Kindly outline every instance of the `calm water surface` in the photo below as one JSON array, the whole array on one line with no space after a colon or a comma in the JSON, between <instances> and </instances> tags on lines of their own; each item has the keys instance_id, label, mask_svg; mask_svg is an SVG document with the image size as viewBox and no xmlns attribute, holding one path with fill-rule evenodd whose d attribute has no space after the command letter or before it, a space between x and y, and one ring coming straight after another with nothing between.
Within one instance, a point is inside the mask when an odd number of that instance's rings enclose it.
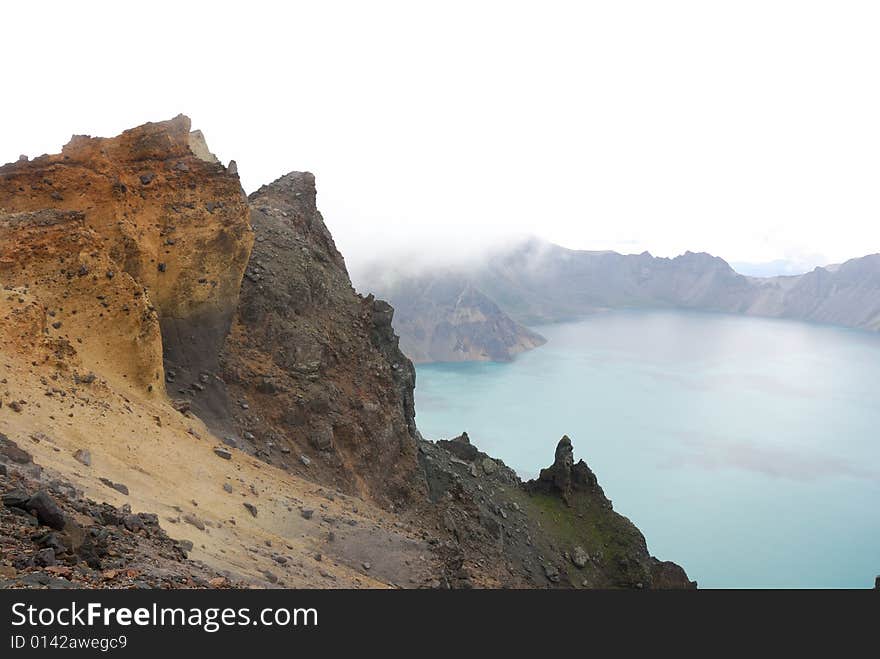
<instances>
[{"instance_id":1,"label":"calm water surface","mask_svg":"<svg viewBox=\"0 0 880 659\"><path fill-rule=\"evenodd\" d=\"M612 312L574 323L538 327L549 343L506 364L479 363L419 365L416 395L418 427L427 438L451 437L465 430L482 450L500 457L526 479L551 462L556 442L565 433L572 438L576 454L592 467L617 511L631 518L646 536L652 554L683 564L691 577L707 587L869 587L880 570L880 335L792 322L719 315L665 312Z\"/></svg>"}]
</instances>

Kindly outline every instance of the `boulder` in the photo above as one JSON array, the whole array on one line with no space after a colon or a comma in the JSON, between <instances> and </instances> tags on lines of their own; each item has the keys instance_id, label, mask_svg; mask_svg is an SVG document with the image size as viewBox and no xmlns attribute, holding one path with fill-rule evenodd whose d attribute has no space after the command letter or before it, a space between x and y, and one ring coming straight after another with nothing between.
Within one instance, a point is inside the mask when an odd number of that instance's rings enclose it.
<instances>
[{"instance_id":1,"label":"boulder","mask_svg":"<svg viewBox=\"0 0 880 659\"><path fill-rule=\"evenodd\" d=\"M16 489L11 491L7 492L2 495L2 502L5 507L11 508L26 509L26 505L31 496L21 489Z\"/></svg>"},{"instance_id":2,"label":"boulder","mask_svg":"<svg viewBox=\"0 0 880 659\"><path fill-rule=\"evenodd\" d=\"M32 456L26 451L18 447L16 443L8 439L6 435L0 433L0 455L9 461L14 463L23 465L32 462Z\"/></svg>"},{"instance_id":3,"label":"boulder","mask_svg":"<svg viewBox=\"0 0 880 659\"><path fill-rule=\"evenodd\" d=\"M477 459L480 453L476 447L471 443L467 432L463 432L461 435L451 440L439 440L436 442L438 446L441 446L460 459L468 461L473 461Z\"/></svg>"},{"instance_id":4,"label":"boulder","mask_svg":"<svg viewBox=\"0 0 880 659\"><path fill-rule=\"evenodd\" d=\"M136 515L132 514L127 514L123 519L123 523L126 529L135 533L143 529L144 529L144 524L140 517Z\"/></svg>"},{"instance_id":5,"label":"boulder","mask_svg":"<svg viewBox=\"0 0 880 659\"><path fill-rule=\"evenodd\" d=\"M582 569L586 566L590 558L584 548L578 545L573 548L570 555L570 560L576 568Z\"/></svg>"},{"instance_id":6,"label":"boulder","mask_svg":"<svg viewBox=\"0 0 880 659\"><path fill-rule=\"evenodd\" d=\"M184 521L202 531L206 530L205 529L205 524L195 515L191 513L187 513L183 518Z\"/></svg>"},{"instance_id":7,"label":"boulder","mask_svg":"<svg viewBox=\"0 0 880 659\"><path fill-rule=\"evenodd\" d=\"M333 446L333 428L328 424L322 424L315 428L309 436L309 441L314 448L320 451L329 451Z\"/></svg>"},{"instance_id":8,"label":"boulder","mask_svg":"<svg viewBox=\"0 0 880 659\"><path fill-rule=\"evenodd\" d=\"M42 524L57 530L63 530L66 523L66 517L57 504L45 491L40 490L28 500L24 507L25 509L30 511L39 521Z\"/></svg>"},{"instance_id":9,"label":"boulder","mask_svg":"<svg viewBox=\"0 0 880 659\"><path fill-rule=\"evenodd\" d=\"M127 496L129 493L127 486L121 483L117 483L107 478L102 477L98 479L105 485Z\"/></svg>"},{"instance_id":10,"label":"boulder","mask_svg":"<svg viewBox=\"0 0 880 659\"><path fill-rule=\"evenodd\" d=\"M55 551L51 548L47 547L38 551L34 557L35 565L42 567L54 566L56 563L56 558Z\"/></svg>"}]
</instances>

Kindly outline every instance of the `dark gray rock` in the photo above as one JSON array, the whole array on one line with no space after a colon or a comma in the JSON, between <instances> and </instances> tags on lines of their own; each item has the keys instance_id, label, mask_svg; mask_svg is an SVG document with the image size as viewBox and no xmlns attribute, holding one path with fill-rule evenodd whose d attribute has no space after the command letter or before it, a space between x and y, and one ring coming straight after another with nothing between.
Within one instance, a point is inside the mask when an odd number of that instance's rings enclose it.
<instances>
[{"instance_id":1,"label":"dark gray rock","mask_svg":"<svg viewBox=\"0 0 880 659\"><path fill-rule=\"evenodd\" d=\"M41 524L59 530L64 529L67 520L57 503L44 491L40 490L27 501L25 508L33 513Z\"/></svg>"},{"instance_id":2,"label":"dark gray rock","mask_svg":"<svg viewBox=\"0 0 880 659\"><path fill-rule=\"evenodd\" d=\"M31 498L29 494L19 488L2 494L2 502L5 507L13 508L26 509L26 504Z\"/></svg>"},{"instance_id":3,"label":"dark gray rock","mask_svg":"<svg viewBox=\"0 0 880 659\"><path fill-rule=\"evenodd\" d=\"M27 464L32 462L32 456L26 451L18 447L16 443L8 439L6 435L0 433L0 455L9 461L18 464Z\"/></svg>"},{"instance_id":4,"label":"dark gray rock","mask_svg":"<svg viewBox=\"0 0 880 659\"><path fill-rule=\"evenodd\" d=\"M52 532L45 533L33 538L34 542L38 547L45 548L51 548L57 556L65 553L68 549L67 545L62 537L62 535L55 531L50 531Z\"/></svg>"},{"instance_id":5,"label":"dark gray rock","mask_svg":"<svg viewBox=\"0 0 880 659\"><path fill-rule=\"evenodd\" d=\"M48 548L41 549L35 554L34 561L37 566L43 567L47 567L56 565L56 557L54 549L47 547Z\"/></svg>"},{"instance_id":6,"label":"dark gray rock","mask_svg":"<svg viewBox=\"0 0 880 659\"><path fill-rule=\"evenodd\" d=\"M589 556L582 546L575 546L572 550L570 556L571 562L578 568L583 569L587 564L589 560Z\"/></svg>"},{"instance_id":7,"label":"dark gray rock","mask_svg":"<svg viewBox=\"0 0 880 659\"><path fill-rule=\"evenodd\" d=\"M606 506L610 507L610 502L605 497L594 474L583 460L574 463L572 442L567 436L563 436L557 446L553 465L540 471L538 479L525 483L526 489L533 492L541 492L555 494L561 497L567 503L573 491L591 491L596 493Z\"/></svg>"},{"instance_id":8,"label":"dark gray rock","mask_svg":"<svg viewBox=\"0 0 880 659\"><path fill-rule=\"evenodd\" d=\"M123 519L123 524L128 530L133 532L137 532L144 529L144 523L138 515L128 514Z\"/></svg>"},{"instance_id":9,"label":"dark gray rock","mask_svg":"<svg viewBox=\"0 0 880 659\"><path fill-rule=\"evenodd\" d=\"M125 495L129 495L129 491L126 485L120 483L116 483L106 478L102 477L98 479L105 485Z\"/></svg>"},{"instance_id":10,"label":"dark gray rock","mask_svg":"<svg viewBox=\"0 0 880 659\"><path fill-rule=\"evenodd\" d=\"M194 546L192 541L186 540L177 540L176 543L177 546L186 553L191 552Z\"/></svg>"},{"instance_id":11,"label":"dark gray rock","mask_svg":"<svg viewBox=\"0 0 880 659\"><path fill-rule=\"evenodd\" d=\"M228 450L222 447L218 447L213 450L216 455L226 460L231 460L233 454Z\"/></svg>"},{"instance_id":12,"label":"dark gray rock","mask_svg":"<svg viewBox=\"0 0 880 659\"><path fill-rule=\"evenodd\" d=\"M480 454L477 448L471 443L467 432L463 432L461 435L451 440L437 440L437 445L445 449L460 459L468 461L475 461Z\"/></svg>"},{"instance_id":13,"label":"dark gray rock","mask_svg":"<svg viewBox=\"0 0 880 659\"><path fill-rule=\"evenodd\" d=\"M206 530L205 529L205 524L195 515L191 513L188 513L183 516L183 520L187 523L193 526L202 531Z\"/></svg>"},{"instance_id":14,"label":"dark gray rock","mask_svg":"<svg viewBox=\"0 0 880 659\"><path fill-rule=\"evenodd\" d=\"M74 381L78 384L92 384L96 379L96 375L92 372L84 375L74 374Z\"/></svg>"},{"instance_id":15,"label":"dark gray rock","mask_svg":"<svg viewBox=\"0 0 880 659\"><path fill-rule=\"evenodd\" d=\"M322 424L313 430L309 437L309 441L314 448L321 451L326 451L331 449L333 445L333 428L328 424Z\"/></svg>"}]
</instances>

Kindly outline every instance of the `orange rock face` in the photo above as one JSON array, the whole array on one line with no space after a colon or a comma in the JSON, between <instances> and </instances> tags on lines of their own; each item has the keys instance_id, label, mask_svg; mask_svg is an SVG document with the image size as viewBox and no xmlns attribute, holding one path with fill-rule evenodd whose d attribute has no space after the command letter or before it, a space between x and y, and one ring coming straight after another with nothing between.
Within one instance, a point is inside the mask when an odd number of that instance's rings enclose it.
<instances>
[{"instance_id":1,"label":"orange rock face","mask_svg":"<svg viewBox=\"0 0 880 659\"><path fill-rule=\"evenodd\" d=\"M166 358L189 363L194 370L210 366L210 354L217 355L235 307L241 280L253 242L246 199L236 173L227 170L209 152L199 132L190 133L190 119L181 115L169 121L145 124L113 138L73 137L60 153L0 166L0 210L7 213L51 209L81 212L83 224L75 233L83 242L98 241L101 267L128 275L155 310L161 324ZM14 223L7 226L4 242L20 240Z\"/></svg>"},{"instance_id":2,"label":"orange rock face","mask_svg":"<svg viewBox=\"0 0 880 659\"><path fill-rule=\"evenodd\" d=\"M121 390L131 385L148 393L162 390L162 346L158 318L149 297L132 277L120 271L108 254L104 240L87 226L82 213L46 210L0 216L0 308L1 340L9 350L27 351L35 362L51 361L84 377L95 372Z\"/></svg>"}]
</instances>

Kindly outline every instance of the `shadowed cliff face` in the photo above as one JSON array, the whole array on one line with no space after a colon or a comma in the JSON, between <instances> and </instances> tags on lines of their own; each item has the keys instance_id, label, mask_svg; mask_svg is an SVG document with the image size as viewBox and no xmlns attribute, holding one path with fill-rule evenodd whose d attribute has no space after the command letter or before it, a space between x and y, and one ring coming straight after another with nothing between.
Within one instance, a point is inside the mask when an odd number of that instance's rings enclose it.
<instances>
[{"instance_id":1,"label":"shadowed cliff face","mask_svg":"<svg viewBox=\"0 0 880 659\"><path fill-rule=\"evenodd\" d=\"M202 373L216 368L216 357L237 302L240 281L253 241L244 194L237 176L212 159L200 133L190 134L190 119L181 115L169 121L145 124L112 138L73 137L60 153L0 166L0 208L8 212L47 209L80 211L85 226L99 241L108 261L100 276L109 278L124 272L142 288L161 324L166 369L172 397L183 379L186 387Z\"/></svg>"},{"instance_id":2,"label":"shadowed cliff face","mask_svg":"<svg viewBox=\"0 0 880 659\"><path fill-rule=\"evenodd\" d=\"M344 263L316 207L316 193L313 174L293 172L250 195L251 219L257 238L244 279L238 310L223 356L224 376L236 401L234 419L240 435L255 452L266 459L313 478L319 478L382 503L405 502L415 487L412 476L415 468L414 368L399 350L391 325L392 309L386 304L354 293Z\"/></svg>"}]
</instances>

